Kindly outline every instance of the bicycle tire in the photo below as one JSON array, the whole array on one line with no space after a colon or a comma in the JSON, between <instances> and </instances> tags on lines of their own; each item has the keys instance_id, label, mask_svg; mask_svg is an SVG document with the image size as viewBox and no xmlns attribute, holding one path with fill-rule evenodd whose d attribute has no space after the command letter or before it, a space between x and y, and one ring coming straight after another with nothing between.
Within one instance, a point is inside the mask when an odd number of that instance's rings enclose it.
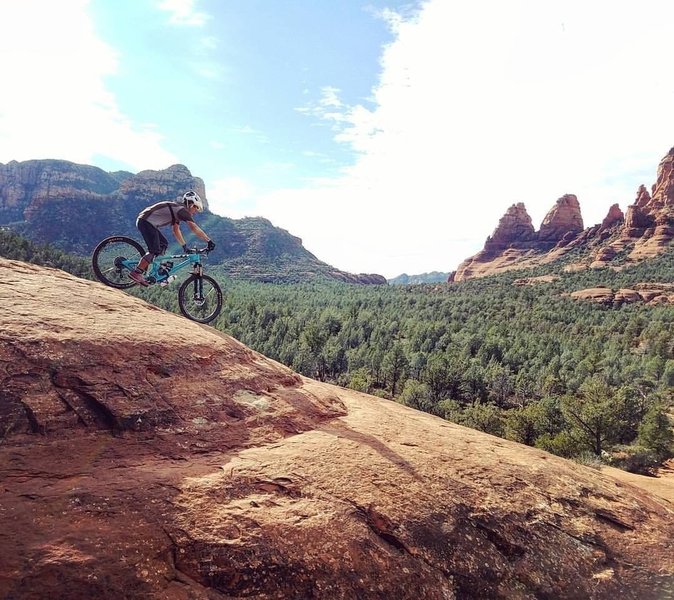
<instances>
[{"instance_id":1,"label":"bicycle tire","mask_svg":"<svg viewBox=\"0 0 674 600\"><path fill-rule=\"evenodd\" d=\"M96 247L92 255L92 265L95 275L99 281L108 286L118 289L128 289L138 284L128 278L128 270L119 265L119 259L131 260L138 262L145 253L144 248L134 239L124 236L111 236L101 241Z\"/></svg>"},{"instance_id":2,"label":"bicycle tire","mask_svg":"<svg viewBox=\"0 0 674 600\"><path fill-rule=\"evenodd\" d=\"M223 294L219 285L212 277L205 275L200 276L192 274L181 285L178 292L178 300L181 313L188 319L204 324L208 323L217 318L221 311L223 303ZM199 282L201 278L201 293L203 300L197 299Z\"/></svg>"}]
</instances>

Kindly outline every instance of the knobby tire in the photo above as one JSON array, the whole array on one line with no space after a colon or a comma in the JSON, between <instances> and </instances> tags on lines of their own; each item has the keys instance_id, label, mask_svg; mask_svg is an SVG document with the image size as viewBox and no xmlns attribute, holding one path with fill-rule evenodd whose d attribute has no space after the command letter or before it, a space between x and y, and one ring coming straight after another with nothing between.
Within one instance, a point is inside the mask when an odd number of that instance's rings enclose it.
<instances>
[{"instance_id":1,"label":"knobby tire","mask_svg":"<svg viewBox=\"0 0 674 600\"><path fill-rule=\"evenodd\" d=\"M138 284L129 278L127 269L118 270L114 262L115 258L131 259L138 262L145 253L144 248L134 239L124 236L111 236L101 241L96 247L92 256L92 264L94 272L99 281L111 287L119 289L128 289Z\"/></svg>"},{"instance_id":2,"label":"knobby tire","mask_svg":"<svg viewBox=\"0 0 674 600\"><path fill-rule=\"evenodd\" d=\"M178 294L179 306L182 314L189 319L201 323L205 324L210 322L217 318L221 311L223 303L223 294L219 285L212 277L205 275L200 276L193 274L180 285ZM198 283L199 278L201 278L202 288L205 299L204 304L200 306L194 301L195 287Z\"/></svg>"}]
</instances>

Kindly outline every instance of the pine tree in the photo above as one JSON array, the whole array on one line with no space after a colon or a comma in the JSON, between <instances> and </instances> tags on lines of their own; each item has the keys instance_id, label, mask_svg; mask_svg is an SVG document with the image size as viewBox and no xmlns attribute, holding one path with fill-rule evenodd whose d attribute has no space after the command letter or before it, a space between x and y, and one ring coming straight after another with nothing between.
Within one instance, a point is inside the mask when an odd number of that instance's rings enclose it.
<instances>
[{"instance_id":1,"label":"pine tree","mask_svg":"<svg viewBox=\"0 0 674 600\"><path fill-rule=\"evenodd\" d=\"M638 440L639 444L654 451L660 460L664 460L674 455L674 433L672 429L672 425L663 407L659 405L654 405L646 414L639 428Z\"/></svg>"}]
</instances>

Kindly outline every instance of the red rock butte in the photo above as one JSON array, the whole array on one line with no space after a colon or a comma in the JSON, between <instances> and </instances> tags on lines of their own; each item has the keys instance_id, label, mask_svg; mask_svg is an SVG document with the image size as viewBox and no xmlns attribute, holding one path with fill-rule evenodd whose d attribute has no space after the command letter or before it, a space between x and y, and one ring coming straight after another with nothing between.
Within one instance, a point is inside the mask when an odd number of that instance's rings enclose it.
<instances>
[{"instance_id":1,"label":"red rock butte","mask_svg":"<svg viewBox=\"0 0 674 600\"><path fill-rule=\"evenodd\" d=\"M507 598L602 599L672 598L674 593L674 506L671 499L538 450L502 440L384 400L306 379L209 327L200 326L120 292L55 270L0 259L0 370L0 599L224 599L228 598L423 599Z\"/></svg>"},{"instance_id":2,"label":"red rock butte","mask_svg":"<svg viewBox=\"0 0 674 600\"><path fill-rule=\"evenodd\" d=\"M539 230L535 230L524 204L520 202L510 206L480 252L462 262L449 278L450 282L486 276L515 269L525 269L552 262L561 258L572 250L582 253L585 257L565 268L573 270L610 266L611 260L621 253L626 254L626 261L632 263L656 256L670 247L674 238L674 149L673 147L658 165L656 182L652 187L652 196L643 184L638 189L634 203L623 213L617 204L612 205L602 223L584 229L579 202L574 194L566 194L559 198L544 219Z\"/></svg>"}]
</instances>

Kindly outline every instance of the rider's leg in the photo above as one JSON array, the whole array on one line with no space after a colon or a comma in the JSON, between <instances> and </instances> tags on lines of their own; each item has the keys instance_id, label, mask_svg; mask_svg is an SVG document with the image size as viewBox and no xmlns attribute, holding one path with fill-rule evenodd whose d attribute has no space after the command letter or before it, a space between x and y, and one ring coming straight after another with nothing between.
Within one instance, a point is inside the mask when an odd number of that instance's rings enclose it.
<instances>
[{"instance_id":1,"label":"rider's leg","mask_svg":"<svg viewBox=\"0 0 674 600\"><path fill-rule=\"evenodd\" d=\"M136 271L143 273L145 272L152 262L155 256L154 254L150 253L146 253L141 259L136 267Z\"/></svg>"},{"instance_id":2,"label":"rider's leg","mask_svg":"<svg viewBox=\"0 0 674 600\"><path fill-rule=\"evenodd\" d=\"M144 273L150 265L156 256L161 254L166 247L166 239L157 228L147 221L140 218L137 222L137 226L147 246L148 250L146 254L141 258L136 268L136 272Z\"/></svg>"},{"instance_id":3,"label":"rider's leg","mask_svg":"<svg viewBox=\"0 0 674 600\"><path fill-rule=\"evenodd\" d=\"M166 240L158 229L144 219L138 219L136 224L148 248L148 252L142 257L134 270L129 273L129 277L141 285L146 286L150 284L145 280L144 274L156 256L161 253L162 240Z\"/></svg>"},{"instance_id":4,"label":"rider's leg","mask_svg":"<svg viewBox=\"0 0 674 600\"><path fill-rule=\"evenodd\" d=\"M159 255L161 255L165 254L168 247L168 241L162 233L157 228L157 232L159 236Z\"/></svg>"}]
</instances>

